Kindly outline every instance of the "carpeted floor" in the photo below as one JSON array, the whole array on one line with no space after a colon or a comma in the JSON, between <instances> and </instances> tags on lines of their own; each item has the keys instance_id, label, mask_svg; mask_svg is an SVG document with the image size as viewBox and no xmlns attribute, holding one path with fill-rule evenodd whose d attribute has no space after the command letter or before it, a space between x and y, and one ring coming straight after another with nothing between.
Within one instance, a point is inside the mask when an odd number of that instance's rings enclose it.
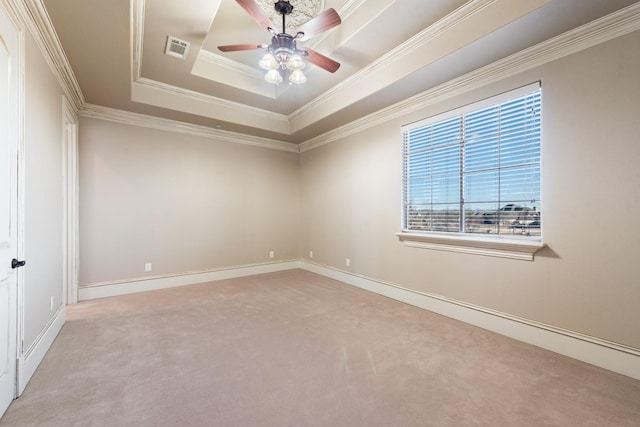
<instances>
[{"instance_id":1,"label":"carpeted floor","mask_svg":"<svg viewBox=\"0 0 640 427\"><path fill-rule=\"evenodd\" d=\"M440 426L640 426L640 381L625 377L307 272L289 271L85 302L68 307L67 322L22 396L12 404L0 422L0 426Z\"/></svg>"}]
</instances>

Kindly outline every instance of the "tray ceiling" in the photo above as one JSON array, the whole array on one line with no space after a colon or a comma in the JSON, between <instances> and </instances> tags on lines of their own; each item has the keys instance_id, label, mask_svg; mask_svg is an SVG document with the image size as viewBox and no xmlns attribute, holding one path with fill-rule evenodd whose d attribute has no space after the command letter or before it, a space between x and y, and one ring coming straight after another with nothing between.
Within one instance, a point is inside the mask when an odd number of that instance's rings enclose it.
<instances>
[{"instance_id":1,"label":"tray ceiling","mask_svg":"<svg viewBox=\"0 0 640 427\"><path fill-rule=\"evenodd\" d=\"M393 0L385 2L370 0L290 0L294 7L337 9L343 24L299 45L309 47L341 63L340 69L333 74L312 66L306 68L308 81L302 85L271 85L263 80L263 73L257 65L262 55L260 50L224 53L217 49L218 45L241 43L269 43L271 35L261 27L233 0L192 0L185 2L158 0L42 0L86 104L135 113L290 143L301 143L477 69L636 3L630 0L471 0ZM191 45L185 60L164 54L168 35L186 41ZM269 0L260 0L267 8Z\"/></svg>"}]
</instances>

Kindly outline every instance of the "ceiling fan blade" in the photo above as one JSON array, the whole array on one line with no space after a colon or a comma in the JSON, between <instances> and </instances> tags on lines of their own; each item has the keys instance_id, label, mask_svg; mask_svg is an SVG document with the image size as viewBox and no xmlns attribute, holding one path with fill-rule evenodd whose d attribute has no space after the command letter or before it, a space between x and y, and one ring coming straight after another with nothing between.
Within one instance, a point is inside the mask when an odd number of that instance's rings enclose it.
<instances>
[{"instance_id":1,"label":"ceiling fan blade","mask_svg":"<svg viewBox=\"0 0 640 427\"><path fill-rule=\"evenodd\" d=\"M262 27L266 29L276 29L275 25L272 23L267 15L255 0L236 0L237 3Z\"/></svg>"},{"instance_id":2,"label":"ceiling fan blade","mask_svg":"<svg viewBox=\"0 0 640 427\"><path fill-rule=\"evenodd\" d=\"M218 46L218 49L223 52L243 51L245 50L262 49L268 47L267 45L258 43L249 43L247 44L238 44Z\"/></svg>"},{"instance_id":3,"label":"ceiling fan blade","mask_svg":"<svg viewBox=\"0 0 640 427\"><path fill-rule=\"evenodd\" d=\"M296 33L304 32L304 36L298 38L300 40L306 40L318 34L328 30L340 24L341 23L341 19L337 12L333 8L329 8L318 15L314 18L301 25L296 31Z\"/></svg>"},{"instance_id":4,"label":"ceiling fan blade","mask_svg":"<svg viewBox=\"0 0 640 427\"><path fill-rule=\"evenodd\" d=\"M311 49L305 48L299 50L307 53L305 57L307 61L329 72L334 73L340 67L340 63L329 58Z\"/></svg>"}]
</instances>

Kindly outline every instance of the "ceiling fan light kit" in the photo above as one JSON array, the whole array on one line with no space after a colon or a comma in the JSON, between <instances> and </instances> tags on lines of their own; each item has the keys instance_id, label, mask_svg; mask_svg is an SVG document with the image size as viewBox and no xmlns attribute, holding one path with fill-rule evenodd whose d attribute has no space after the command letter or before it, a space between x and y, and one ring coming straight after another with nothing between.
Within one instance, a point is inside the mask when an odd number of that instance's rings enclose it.
<instances>
[{"instance_id":1,"label":"ceiling fan light kit","mask_svg":"<svg viewBox=\"0 0 640 427\"><path fill-rule=\"evenodd\" d=\"M273 54L269 52L267 52L259 63L260 67L266 70L273 70L277 69L279 65L278 62Z\"/></svg>"},{"instance_id":2,"label":"ceiling fan light kit","mask_svg":"<svg viewBox=\"0 0 640 427\"><path fill-rule=\"evenodd\" d=\"M297 50L295 38L285 33L280 33L273 37L271 45L267 48L267 52L259 63L260 67L268 71L265 76L265 80L270 83L279 84L286 78L290 83L299 84L306 82L306 78L301 70L307 66L302 58L305 52ZM277 71L281 78L275 78L275 73L270 71Z\"/></svg>"},{"instance_id":3,"label":"ceiling fan light kit","mask_svg":"<svg viewBox=\"0 0 640 427\"><path fill-rule=\"evenodd\" d=\"M270 83L275 84L280 84L283 80L283 78L280 72L276 69L272 70L269 70L265 75L265 80Z\"/></svg>"},{"instance_id":4,"label":"ceiling fan light kit","mask_svg":"<svg viewBox=\"0 0 640 427\"><path fill-rule=\"evenodd\" d=\"M258 64L262 69L267 70L264 78L268 83L279 84L286 80L291 84L303 84L308 80L302 70L306 67L305 57L311 63L332 73L338 69L341 64L308 48L297 49L297 40L305 40L317 34L328 30L340 24L341 20L335 9L328 9L300 26L295 32L295 36L286 33L285 19L287 15L291 13L294 7L288 0L280 0L274 3L274 8L282 17L282 33L277 33L268 17L255 0L235 0L239 5L263 27L267 29L273 36L270 45L262 44L242 44L219 46L219 50L226 52L259 49L266 49L266 53Z\"/></svg>"},{"instance_id":5,"label":"ceiling fan light kit","mask_svg":"<svg viewBox=\"0 0 640 427\"><path fill-rule=\"evenodd\" d=\"M301 70L297 69L293 70L289 76L289 81L294 84L302 84L306 82L307 80L306 76L304 74Z\"/></svg>"},{"instance_id":6,"label":"ceiling fan light kit","mask_svg":"<svg viewBox=\"0 0 640 427\"><path fill-rule=\"evenodd\" d=\"M290 57L289 57L287 62L286 63L286 67L291 70L301 70L305 68L306 64L302 59L302 58L299 54L295 54Z\"/></svg>"}]
</instances>

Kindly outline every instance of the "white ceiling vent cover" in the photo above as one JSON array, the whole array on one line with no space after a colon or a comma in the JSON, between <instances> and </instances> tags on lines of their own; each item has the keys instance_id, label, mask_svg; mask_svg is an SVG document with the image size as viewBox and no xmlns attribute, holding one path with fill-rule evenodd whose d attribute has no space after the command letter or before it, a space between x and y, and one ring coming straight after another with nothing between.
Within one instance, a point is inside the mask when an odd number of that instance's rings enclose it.
<instances>
[{"instance_id":1,"label":"white ceiling vent cover","mask_svg":"<svg viewBox=\"0 0 640 427\"><path fill-rule=\"evenodd\" d=\"M167 42L165 50L165 54L171 56L182 59L185 59L189 49L190 43L176 38L172 36L167 36Z\"/></svg>"}]
</instances>

